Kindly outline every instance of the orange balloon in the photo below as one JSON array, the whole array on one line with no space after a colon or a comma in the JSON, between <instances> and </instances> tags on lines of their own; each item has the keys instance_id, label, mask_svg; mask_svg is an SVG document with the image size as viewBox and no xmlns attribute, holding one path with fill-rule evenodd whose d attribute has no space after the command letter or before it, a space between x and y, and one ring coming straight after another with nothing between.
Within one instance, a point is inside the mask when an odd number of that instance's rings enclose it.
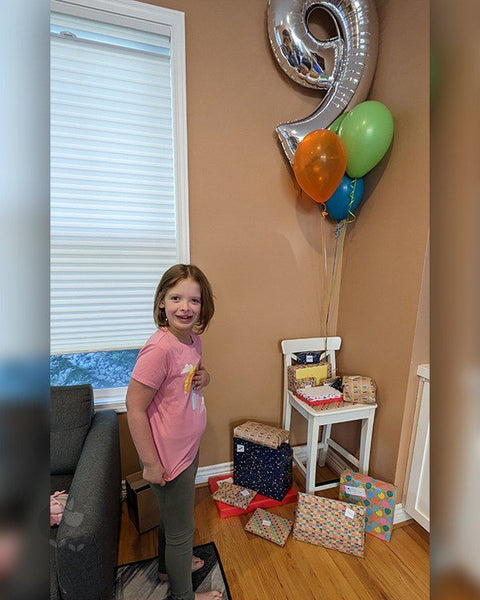
<instances>
[{"instance_id":1,"label":"orange balloon","mask_svg":"<svg viewBox=\"0 0 480 600\"><path fill-rule=\"evenodd\" d=\"M339 136L332 131L323 129L313 131L306 135L298 145L293 160L293 168L296 179L301 188L318 203L324 203L333 195L340 183L345 172L347 159L345 149Z\"/></svg>"}]
</instances>

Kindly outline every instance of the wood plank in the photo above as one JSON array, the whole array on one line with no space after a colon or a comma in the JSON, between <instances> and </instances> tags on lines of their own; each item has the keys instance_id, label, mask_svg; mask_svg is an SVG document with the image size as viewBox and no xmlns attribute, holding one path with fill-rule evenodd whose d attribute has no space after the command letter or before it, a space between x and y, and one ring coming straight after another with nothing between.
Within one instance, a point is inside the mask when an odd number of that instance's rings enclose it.
<instances>
[{"instance_id":1,"label":"wood plank","mask_svg":"<svg viewBox=\"0 0 480 600\"><path fill-rule=\"evenodd\" d=\"M390 543L370 535L366 535L365 558L360 558L295 540L290 536L284 548L245 531L244 527L252 514L220 519L207 485L196 489L194 545L214 541L220 554L232 596L236 600L315 600L319 598L340 598L346 600L427 600L429 596L429 535L416 522L394 529ZM129 518L126 503L123 502L118 563L122 564L156 556L157 530L139 535ZM267 509L293 521L296 503ZM321 495L334 498L338 497L338 489L325 490Z\"/></svg>"}]
</instances>

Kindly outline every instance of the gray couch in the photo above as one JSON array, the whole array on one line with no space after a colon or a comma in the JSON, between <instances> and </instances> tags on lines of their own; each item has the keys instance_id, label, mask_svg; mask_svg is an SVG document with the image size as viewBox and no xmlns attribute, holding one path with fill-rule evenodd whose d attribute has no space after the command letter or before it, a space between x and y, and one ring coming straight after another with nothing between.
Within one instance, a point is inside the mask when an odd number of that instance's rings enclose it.
<instances>
[{"instance_id":1,"label":"gray couch","mask_svg":"<svg viewBox=\"0 0 480 600\"><path fill-rule=\"evenodd\" d=\"M93 413L93 391L90 385L51 387L51 493L60 490L68 491L69 495L63 518L59 526L50 528L50 561L51 599L74 600L100 600L111 599L116 561L120 520L121 480L118 423L116 412L110 410Z\"/></svg>"}]
</instances>

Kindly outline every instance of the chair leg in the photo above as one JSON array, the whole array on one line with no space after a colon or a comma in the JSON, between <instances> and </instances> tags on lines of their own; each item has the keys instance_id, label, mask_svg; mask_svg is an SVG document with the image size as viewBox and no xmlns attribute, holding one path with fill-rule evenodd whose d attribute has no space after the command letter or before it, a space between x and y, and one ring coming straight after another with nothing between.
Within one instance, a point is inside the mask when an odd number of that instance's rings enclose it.
<instances>
[{"instance_id":1,"label":"chair leg","mask_svg":"<svg viewBox=\"0 0 480 600\"><path fill-rule=\"evenodd\" d=\"M292 408L288 398L284 398L283 417L283 428L289 431L290 430L291 422L291 416Z\"/></svg>"},{"instance_id":2,"label":"chair leg","mask_svg":"<svg viewBox=\"0 0 480 600\"><path fill-rule=\"evenodd\" d=\"M368 474L373 427L374 420L373 415L367 418L362 420L361 431L360 447L359 456L359 467L360 473L364 474Z\"/></svg>"},{"instance_id":3,"label":"chair leg","mask_svg":"<svg viewBox=\"0 0 480 600\"><path fill-rule=\"evenodd\" d=\"M328 448L328 440L330 437L332 425L328 423L327 425L323 425L322 430L322 440L321 442L322 446L319 455L318 463L321 467L325 466Z\"/></svg>"},{"instance_id":4,"label":"chair leg","mask_svg":"<svg viewBox=\"0 0 480 600\"><path fill-rule=\"evenodd\" d=\"M308 421L307 446L306 478L306 493L314 493L315 489L316 470L317 460L319 425L315 418L309 418Z\"/></svg>"}]
</instances>

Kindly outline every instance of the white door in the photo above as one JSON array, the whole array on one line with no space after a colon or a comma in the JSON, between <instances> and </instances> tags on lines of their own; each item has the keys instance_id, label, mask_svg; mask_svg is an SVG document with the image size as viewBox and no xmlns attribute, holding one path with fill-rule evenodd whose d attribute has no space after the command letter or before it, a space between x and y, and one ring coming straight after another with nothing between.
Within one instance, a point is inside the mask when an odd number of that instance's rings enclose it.
<instances>
[{"instance_id":1,"label":"white door","mask_svg":"<svg viewBox=\"0 0 480 600\"><path fill-rule=\"evenodd\" d=\"M408 482L405 509L407 513L428 531L430 530L429 467L430 435L429 410L429 365L421 365L417 372L419 376L419 385L418 396L419 408L417 424L414 440L412 459Z\"/></svg>"}]
</instances>

